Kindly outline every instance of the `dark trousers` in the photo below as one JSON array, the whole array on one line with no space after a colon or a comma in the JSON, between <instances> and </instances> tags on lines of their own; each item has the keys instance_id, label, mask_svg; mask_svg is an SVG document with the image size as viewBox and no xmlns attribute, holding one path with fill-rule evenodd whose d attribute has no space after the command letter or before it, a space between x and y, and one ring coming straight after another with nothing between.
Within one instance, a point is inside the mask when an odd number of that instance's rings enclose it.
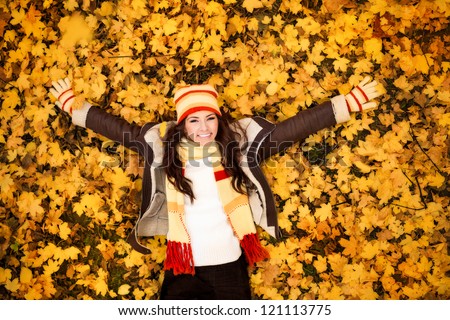
<instances>
[{"instance_id":1,"label":"dark trousers","mask_svg":"<svg viewBox=\"0 0 450 320\"><path fill-rule=\"evenodd\" d=\"M167 300L238 300L251 299L251 295L247 265L243 254L237 261L225 264L214 266L195 267L195 275L190 275L184 274L175 276L171 270L165 272L165 277L162 286L160 300Z\"/></svg>"}]
</instances>

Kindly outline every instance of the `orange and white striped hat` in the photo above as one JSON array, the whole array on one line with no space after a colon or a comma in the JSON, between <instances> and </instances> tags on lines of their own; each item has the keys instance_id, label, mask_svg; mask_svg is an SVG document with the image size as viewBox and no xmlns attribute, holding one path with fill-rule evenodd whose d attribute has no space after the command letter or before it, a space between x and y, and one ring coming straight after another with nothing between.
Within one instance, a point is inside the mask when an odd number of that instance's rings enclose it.
<instances>
[{"instance_id":1,"label":"orange and white striped hat","mask_svg":"<svg viewBox=\"0 0 450 320\"><path fill-rule=\"evenodd\" d=\"M221 112L217 100L218 94L212 85L206 84L200 85L193 85L181 88L175 92L174 99L177 115L177 123L179 123L185 119L189 115L195 112L205 110L211 111L221 116Z\"/></svg>"}]
</instances>

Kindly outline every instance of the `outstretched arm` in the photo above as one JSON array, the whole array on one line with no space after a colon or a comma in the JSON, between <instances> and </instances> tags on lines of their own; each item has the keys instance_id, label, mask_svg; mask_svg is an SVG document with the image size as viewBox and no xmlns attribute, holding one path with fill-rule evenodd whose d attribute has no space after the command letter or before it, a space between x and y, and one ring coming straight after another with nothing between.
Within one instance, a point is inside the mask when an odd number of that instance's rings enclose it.
<instances>
[{"instance_id":1,"label":"outstretched arm","mask_svg":"<svg viewBox=\"0 0 450 320\"><path fill-rule=\"evenodd\" d=\"M58 100L55 103L60 109L70 114L72 118L72 122L76 125L91 129L95 132L121 144L128 148L132 148L137 147L141 150L138 145L140 143L138 137L143 134L143 127L129 123L123 119L110 114L99 108L93 106L84 101L81 108L73 108L75 99L75 95L71 86L70 80L66 78L52 82L53 88L50 89L50 93Z\"/></svg>"},{"instance_id":2,"label":"outstretched arm","mask_svg":"<svg viewBox=\"0 0 450 320\"><path fill-rule=\"evenodd\" d=\"M359 112L376 107L377 103L372 100L383 94L377 88L377 81L370 82L370 77L365 77L349 94L336 96L329 101L310 109L305 110L290 118L278 124L271 134L266 138L261 146L260 151L261 160L284 150L296 142L302 141L312 134L317 132L322 129L350 120L350 112Z\"/></svg>"}]
</instances>

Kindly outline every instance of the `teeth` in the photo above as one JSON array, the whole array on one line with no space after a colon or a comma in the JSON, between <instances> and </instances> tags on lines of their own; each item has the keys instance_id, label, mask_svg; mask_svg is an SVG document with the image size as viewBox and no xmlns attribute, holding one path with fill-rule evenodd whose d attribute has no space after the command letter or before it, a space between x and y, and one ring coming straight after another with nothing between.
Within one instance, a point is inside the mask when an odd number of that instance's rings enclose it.
<instances>
[{"instance_id":1,"label":"teeth","mask_svg":"<svg viewBox=\"0 0 450 320\"><path fill-rule=\"evenodd\" d=\"M209 135L211 134L206 134L204 135L199 135L199 137L204 138L211 136Z\"/></svg>"}]
</instances>

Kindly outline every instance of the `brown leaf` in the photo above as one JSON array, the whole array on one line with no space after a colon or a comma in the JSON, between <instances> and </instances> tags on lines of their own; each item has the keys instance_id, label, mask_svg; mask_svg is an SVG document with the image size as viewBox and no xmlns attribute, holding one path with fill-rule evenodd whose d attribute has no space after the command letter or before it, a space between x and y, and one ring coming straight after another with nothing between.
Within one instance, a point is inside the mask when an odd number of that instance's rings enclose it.
<instances>
[{"instance_id":1,"label":"brown leaf","mask_svg":"<svg viewBox=\"0 0 450 320\"><path fill-rule=\"evenodd\" d=\"M352 1L348 0L323 0L323 5L329 13L336 13L340 11L344 8L349 8L354 7Z\"/></svg>"},{"instance_id":2,"label":"brown leaf","mask_svg":"<svg viewBox=\"0 0 450 320\"><path fill-rule=\"evenodd\" d=\"M8 25L8 21L10 20L11 16L8 12L4 12L1 8L0 11L0 33L2 36L3 39L4 28Z\"/></svg>"}]
</instances>

